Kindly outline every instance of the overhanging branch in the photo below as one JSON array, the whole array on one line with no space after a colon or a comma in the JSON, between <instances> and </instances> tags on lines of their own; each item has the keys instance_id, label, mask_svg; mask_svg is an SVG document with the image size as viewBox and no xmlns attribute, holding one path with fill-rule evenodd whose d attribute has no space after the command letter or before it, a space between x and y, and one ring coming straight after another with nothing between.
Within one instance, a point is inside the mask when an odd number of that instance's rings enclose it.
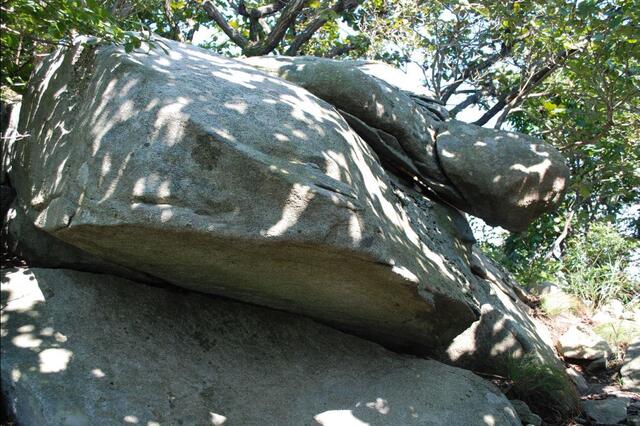
<instances>
[{"instance_id":1,"label":"overhanging branch","mask_svg":"<svg viewBox=\"0 0 640 426\"><path fill-rule=\"evenodd\" d=\"M355 8L358 4L358 0L339 0L336 4L319 12L316 18L310 22L308 26L301 32L297 35L291 45L285 53L288 56L293 56L297 55L301 47L310 40L314 33L316 32L331 19L332 14L337 14Z\"/></svg>"},{"instance_id":2,"label":"overhanging branch","mask_svg":"<svg viewBox=\"0 0 640 426\"><path fill-rule=\"evenodd\" d=\"M541 68L528 78L525 84L510 92L500 97L498 101L476 121L473 124L480 126L485 124L501 111L505 108L512 109L525 98L528 93L540 84L556 70L562 66L566 60L578 50L574 50L564 51L556 57L551 59Z\"/></svg>"},{"instance_id":3,"label":"overhanging branch","mask_svg":"<svg viewBox=\"0 0 640 426\"><path fill-rule=\"evenodd\" d=\"M229 24L211 0L203 0L202 6L209 18L213 20L232 41L239 46L244 49L249 46L249 41L238 31L229 25Z\"/></svg>"}]
</instances>

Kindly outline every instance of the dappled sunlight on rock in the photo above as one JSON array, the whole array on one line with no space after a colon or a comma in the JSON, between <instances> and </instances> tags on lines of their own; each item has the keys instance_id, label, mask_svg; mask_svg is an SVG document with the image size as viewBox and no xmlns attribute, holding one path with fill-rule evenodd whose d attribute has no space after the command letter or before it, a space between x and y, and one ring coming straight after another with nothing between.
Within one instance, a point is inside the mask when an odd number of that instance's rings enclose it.
<instances>
[{"instance_id":1,"label":"dappled sunlight on rock","mask_svg":"<svg viewBox=\"0 0 640 426\"><path fill-rule=\"evenodd\" d=\"M215 426L219 426L226 425L227 419L227 417L223 416L223 415L211 412L210 413L210 417L211 425Z\"/></svg>"},{"instance_id":2,"label":"dappled sunlight on rock","mask_svg":"<svg viewBox=\"0 0 640 426\"><path fill-rule=\"evenodd\" d=\"M260 233L266 237L279 236L285 233L292 225L296 224L300 216L304 211L309 203L313 198L315 194L311 192L309 187L302 185L294 184L288 198L285 202L281 219L269 229Z\"/></svg>"},{"instance_id":3,"label":"dappled sunlight on rock","mask_svg":"<svg viewBox=\"0 0 640 426\"><path fill-rule=\"evenodd\" d=\"M72 358L73 353L67 349L57 348L48 348L38 353L40 364L39 369L41 373L57 373L66 370L67 366Z\"/></svg>"},{"instance_id":4,"label":"dappled sunlight on rock","mask_svg":"<svg viewBox=\"0 0 640 426\"><path fill-rule=\"evenodd\" d=\"M488 224L501 226L512 231L520 231L541 214L553 209L562 198L568 182L568 169L563 158L558 151L542 142L525 135L482 128L460 122L449 121L445 132L438 134L436 141L441 164L447 176L461 193L468 204L464 210L485 220Z\"/></svg>"},{"instance_id":5,"label":"dappled sunlight on rock","mask_svg":"<svg viewBox=\"0 0 640 426\"><path fill-rule=\"evenodd\" d=\"M568 170L561 156L551 147L524 135L512 132L496 131L454 121L444 122L448 115L437 102L415 89L404 90L402 82L392 76L395 70L384 64L362 61L340 61L309 57L270 57L248 57L245 62L297 84L337 107L353 127L377 153L385 167L408 179L414 178L429 191L433 191L446 202L462 210L482 218L490 224L500 225L512 230L521 230L542 213L555 207L560 200L566 186L555 177L561 176L566 181ZM523 160L528 161L543 158L544 162L521 164Z\"/></svg>"},{"instance_id":6,"label":"dappled sunlight on rock","mask_svg":"<svg viewBox=\"0 0 640 426\"><path fill-rule=\"evenodd\" d=\"M342 425L349 426L367 426L370 424L360 420L355 416L351 410L330 410L318 414L314 416L314 420L320 425L325 426Z\"/></svg>"},{"instance_id":7,"label":"dappled sunlight on rock","mask_svg":"<svg viewBox=\"0 0 640 426\"><path fill-rule=\"evenodd\" d=\"M92 97L80 97L66 89L59 103L33 104L34 98L28 95L25 104L33 116L22 124L41 129L38 138L49 151L33 151L19 161L30 180L18 177L19 200L39 200L36 226L75 246L103 259L194 289L307 314L391 344L419 346L421 351L443 344L475 320L474 301L467 295L466 282L430 236L442 226L436 219L427 225L416 201L400 201L399 194L413 190L390 178L367 143L352 130L335 108L300 87L258 71L246 64L204 53L200 49L170 43L170 56L154 51L129 55L110 47L73 53L84 60L76 69L91 63L78 89L93 93ZM417 108L409 98L376 81L372 113L398 125L401 116L375 109L375 99L398 99L403 108ZM39 121L43 110L57 122L75 123L70 134L47 137L48 123ZM50 172L63 166L67 177L51 185ZM60 92L61 85L38 89ZM426 118L416 115L420 126L426 126ZM46 76L52 68L43 67L39 72ZM62 57L65 67L75 66ZM69 114L68 103L78 111Z\"/></svg>"},{"instance_id":8,"label":"dappled sunlight on rock","mask_svg":"<svg viewBox=\"0 0 640 426\"><path fill-rule=\"evenodd\" d=\"M24 128L34 135L16 150L13 160L19 219L87 256L79 256L85 269L129 277L137 273L157 282L300 314L404 352L431 356L495 373L504 357L531 353L555 363L555 357L516 295L508 277L474 254L474 239L463 210L519 227L550 207L561 197L567 177L556 153L521 135L480 130L446 120L446 112L425 94L406 92L367 71L372 64L297 58L253 58L243 62L223 58L194 47L167 41L169 55L157 50L127 54L117 47L77 48L65 56L48 57L35 74L34 84L25 98ZM30 368L52 375L75 371L92 385L120 391L119 368L100 358L84 364L75 335L56 324L42 330L22 328L9 337L15 350L30 352ZM358 397L339 395L329 404L304 409L308 420L319 413L345 413L371 425L388 416L430 422L434 406L426 410L416 392L398 397L387 391L379 382L365 383ZM192 318L193 338L208 354L193 361L200 371L179 370L182 378L202 373L207 383L187 392L167 394L165 403L179 405L192 390L199 400L198 420L238 422L224 404L212 403L220 392L232 395L239 389L222 389L204 362L231 338L215 336L215 317ZM162 353L153 345L142 358L118 342L145 346L153 331L142 326L115 331L112 341L138 363L149 360L183 368L179 352ZM256 394L245 397L281 412L287 408L269 398L274 376L267 376ZM139 425L160 421L156 415L120 407L113 414ZM134 305L149 320L166 321L154 303ZM396 379L422 390L431 383L410 374ZM339 383L352 383L352 364L341 364ZM173 315L171 322L194 315L189 303ZM497 424L510 424L514 417L489 410ZM233 371L238 366L235 354L216 361ZM337 385L310 388L298 382L292 388L321 393ZM370 380L391 371L384 365L363 378ZM275 339L286 330L275 327L262 332ZM484 413L474 412L470 424L480 424ZM448 405L438 416L459 414ZM162 377L146 377L153 389ZM308 343L310 352L322 354L315 343ZM246 377L262 377L252 366ZM296 365L293 353L282 365ZM41 311L28 306L25 317ZM139 373L124 362L133 378ZM128 310L121 318L138 315ZM283 336L288 343L300 337Z\"/></svg>"},{"instance_id":9,"label":"dappled sunlight on rock","mask_svg":"<svg viewBox=\"0 0 640 426\"><path fill-rule=\"evenodd\" d=\"M191 292L178 292L173 289L151 287L106 275L58 269L18 269L2 272L2 304L17 290L31 302L31 311L22 311L9 304L2 322L1 368L4 393L11 405L10 409L25 424L51 425L68 424L110 425L119 423L150 426L170 424L305 424L314 419L324 425L365 424L449 424L482 425L488 415L500 425L519 425L507 399L492 385L469 372L432 361L393 353L372 343L319 324L304 317ZM19 332L53 336L57 333L70 337L63 342L45 338L39 348L23 348L10 341ZM51 295L42 302L39 294Z\"/></svg>"}]
</instances>

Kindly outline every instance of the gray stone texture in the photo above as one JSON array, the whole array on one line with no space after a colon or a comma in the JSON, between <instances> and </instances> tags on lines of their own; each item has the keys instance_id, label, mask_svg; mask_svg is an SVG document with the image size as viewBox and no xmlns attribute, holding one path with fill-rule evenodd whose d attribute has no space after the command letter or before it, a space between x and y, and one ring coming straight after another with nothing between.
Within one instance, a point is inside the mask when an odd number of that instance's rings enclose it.
<instances>
[{"instance_id":1,"label":"gray stone texture","mask_svg":"<svg viewBox=\"0 0 640 426\"><path fill-rule=\"evenodd\" d=\"M81 47L59 51L44 59L33 75L21 112L20 128L32 135L11 152L11 181L16 191L16 234L27 252L39 253L43 266L74 268L119 275L141 281L158 280L193 290L302 314L401 351L433 356L474 370L501 373L506 359L532 353L545 362L558 363L545 329L531 318L515 281L473 247L474 239L464 214L445 203L434 202L382 167L375 152L333 106L303 88L241 62L216 56L205 50L167 41L168 54L159 49L128 54L116 47ZM364 109L348 109L357 120L385 122L370 130L382 140L409 154L400 139L410 133L428 145L432 125L439 130L446 124L420 112L415 96L360 71L352 71L345 67L340 72L380 94L397 100L393 109L376 110L375 102ZM403 127L414 119L415 132Z\"/></svg>"},{"instance_id":2,"label":"gray stone texture","mask_svg":"<svg viewBox=\"0 0 640 426\"><path fill-rule=\"evenodd\" d=\"M78 47L50 55L35 72L24 100L20 125L33 135L14 152L12 175L19 206L36 227L97 257L192 289L309 315L398 347L415 346L430 348L444 345L475 321L478 309L466 283L442 253L442 244L455 245L449 239L435 240L434 235L445 235L457 211L436 205L426 211L408 198L403 205L393 184L371 150L330 105L297 86L236 61L215 56L205 50L170 42L168 55L159 50L128 55L116 47Z\"/></svg>"},{"instance_id":3,"label":"gray stone texture","mask_svg":"<svg viewBox=\"0 0 640 426\"><path fill-rule=\"evenodd\" d=\"M3 271L2 284L1 373L4 396L23 426L144 424L149 425L309 425L382 424L405 425L521 425L512 407L496 387L471 373L433 361L394 354L372 343L342 333L300 316L189 292L155 288L106 275L36 268Z\"/></svg>"},{"instance_id":4,"label":"gray stone texture","mask_svg":"<svg viewBox=\"0 0 640 426\"><path fill-rule=\"evenodd\" d=\"M623 365L620 372L623 383L623 389L634 392L640 392L640 337L636 337L633 341L631 341L626 351Z\"/></svg>"},{"instance_id":5,"label":"gray stone texture","mask_svg":"<svg viewBox=\"0 0 640 426\"><path fill-rule=\"evenodd\" d=\"M288 57L266 56L246 58L244 62L299 85L370 126L390 134L399 144L401 157L410 157L418 172L417 178L425 182L430 189L455 207L481 218L491 225L498 225L513 231L522 231L538 216L553 209L561 200L568 183L569 171L564 159L558 151L544 142L519 133L487 129L453 120L445 122L446 114L433 114L441 105L401 89L402 82L391 67L380 64L373 66L368 61L341 61L312 57ZM412 168L406 168L407 175L416 174Z\"/></svg>"}]
</instances>

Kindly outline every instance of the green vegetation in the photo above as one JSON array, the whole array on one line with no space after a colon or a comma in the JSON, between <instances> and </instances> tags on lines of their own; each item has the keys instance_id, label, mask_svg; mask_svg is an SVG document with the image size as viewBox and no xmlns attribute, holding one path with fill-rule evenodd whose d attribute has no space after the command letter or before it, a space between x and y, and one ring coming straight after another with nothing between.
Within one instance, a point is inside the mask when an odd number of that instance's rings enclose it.
<instances>
[{"instance_id":1,"label":"green vegetation","mask_svg":"<svg viewBox=\"0 0 640 426\"><path fill-rule=\"evenodd\" d=\"M535 283L543 281L550 281L555 283L568 293L576 296L589 303L595 308L612 299L617 299L626 304L637 305L640 301L640 283L637 276L632 277L628 270L632 260L633 251L640 247L637 239L623 236L612 224L601 222L591 224L587 233L578 233L568 238L563 254L560 258L537 256L530 265L523 264L521 260L514 260L495 247L489 247L489 252L513 271L522 283ZM549 301L551 311L575 308L574 303L557 298Z\"/></svg>"},{"instance_id":2,"label":"green vegetation","mask_svg":"<svg viewBox=\"0 0 640 426\"><path fill-rule=\"evenodd\" d=\"M612 348L626 347L635 337L640 336L640 324L638 324L634 321L624 320L619 320L613 322L603 323L594 327L594 332L607 341Z\"/></svg>"},{"instance_id":3,"label":"green vegetation","mask_svg":"<svg viewBox=\"0 0 640 426\"><path fill-rule=\"evenodd\" d=\"M547 418L565 418L577 414L576 410L579 405L579 397L571 380L564 371L541 362L534 356L528 355L519 359L511 358L508 363L508 378L512 381L512 385L507 394L514 399L522 400L535 412Z\"/></svg>"},{"instance_id":4,"label":"green vegetation","mask_svg":"<svg viewBox=\"0 0 640 426\"><path fill-rule=\"evenodd\" d=\"M585 313L586 308L576 296L562 292L548 294L541 297L540 305L543 311L548 315L553 317L565 313L570 313L578 316Z\"/></svg>"},{"instance_id":5,"label":"green vegetation","mask_svg":"<svg viewBox=\"0 0 640 426\"><path fill-rule=\"evenodd\" d=\"M565 256L558 260L558 276L563 278L561 282L564 288L584 300L590 301L596 306L612 299L618 299L626 303L637 301L639 297L640 283L636 280L631 279L625 271L630 263L632 250L638 247L637 241L625 238L616 231L611 224L596 223L592 226L587 234L579 234L570 239L565 250Z\"/></svg>"}]
</instances>

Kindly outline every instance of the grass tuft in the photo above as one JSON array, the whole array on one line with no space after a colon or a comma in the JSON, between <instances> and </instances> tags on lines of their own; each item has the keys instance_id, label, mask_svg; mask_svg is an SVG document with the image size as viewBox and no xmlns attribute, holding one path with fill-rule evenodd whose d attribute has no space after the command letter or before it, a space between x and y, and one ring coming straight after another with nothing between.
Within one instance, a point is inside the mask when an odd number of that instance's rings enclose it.
<instances>
[{"instance_id":1,"label":"grass tuft","mask_svg":"<svg viewBox=\"0 0 640 426\"><path fill-rule=\"evenodd\" d=\"M523 401L530 407L532 411L548 421L566 420L579 414L579 407L580 399L571 380L565 372L558 368L543 363L533 355L527 355L519 359L511 358L507 362L508 378L512 381L512 385L507 394L512 399L518 399Z\"/></svg>"}]
</instances>

